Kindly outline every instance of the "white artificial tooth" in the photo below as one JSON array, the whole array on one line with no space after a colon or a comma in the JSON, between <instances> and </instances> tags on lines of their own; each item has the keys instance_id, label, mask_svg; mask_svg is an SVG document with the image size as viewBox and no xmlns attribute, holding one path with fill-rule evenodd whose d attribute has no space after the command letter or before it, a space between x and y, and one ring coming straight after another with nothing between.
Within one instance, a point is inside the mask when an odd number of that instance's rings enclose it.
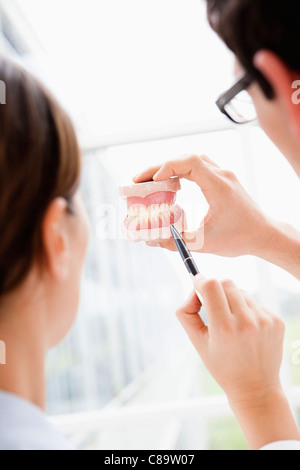
<instances>
[{"instance_id":1,"label":"white artificial tooth","mask_svg":"<svg viewBox=\"0 0 300 470\"><path fill-rule=\"evenodd\" d=\"M128 214L133 218L138 218L141 223L146 223L147 225L148 221L157 222L159 218L168 222L170 219L173 212L174 214L174 204L162 203L164 204L153 204L147 207L145 206L138 206L132 207L128 210Z\"/></svg>"},{"instance_id":2,"label":"white artificial tooth","mask_svg":"<svg viewBox=\"0 0 300 470\"><path fill-rule=\"evenodd\" d=\"M158 213L159 209L159 206L157 205L151 205L150 207L149 205L148 211L149 215L149 219L151 217L156 217L154 216Z\"/></svg>"},{"instance_id":3,"label":"white artificial tooth","mask_svg":"<svg viewBox=\"0 0 300 470\"><path fill-rule=\"evenodd\" d=\"M158 204L154 204L150 206L149 207L149 220L154 221L157 219L159 212L159 206Z\"/></svg>"},{"instance_id":4,"label":"white artificial tooth","mask_svg":"<svg viewBox=\"0 0 300 470\"><path fill-rule=\"evenodd\" d=\"M138 216L140 211L140 207L132 207L128 210L128 214L132 217L136 217Z\"/></svg>"},{"instance_id":5,"label":"white artificial tooth","mask_svg":"<svg viewBox=\"0 0 300 470\"><path fill-rule=\"evenodd\" d=\"M147 222L149 217L148 214L148 209L147 207L143 207L140 213L140 218L143 222Z\"/></svg>"}]
</instances>

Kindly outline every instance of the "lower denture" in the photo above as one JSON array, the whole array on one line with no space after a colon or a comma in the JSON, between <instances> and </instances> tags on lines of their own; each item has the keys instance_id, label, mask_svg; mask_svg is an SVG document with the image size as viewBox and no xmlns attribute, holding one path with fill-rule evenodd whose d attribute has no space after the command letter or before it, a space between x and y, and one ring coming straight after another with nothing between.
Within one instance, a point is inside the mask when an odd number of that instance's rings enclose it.
<instances>
[{"instance_id":1,"label":"lower denture","mask_svg":"<svg viewBox=\"0 0 300 470\"><path fill-rule=\"evenodd\" d=\"M130 204L127 217L125 221L125 225L128 230L138 231L146 229L150 230L157 228L167 227L177 222L182 214L182 210L172 202L172 203L163 202L162 204Z\"/></svg>"}]
</instances>

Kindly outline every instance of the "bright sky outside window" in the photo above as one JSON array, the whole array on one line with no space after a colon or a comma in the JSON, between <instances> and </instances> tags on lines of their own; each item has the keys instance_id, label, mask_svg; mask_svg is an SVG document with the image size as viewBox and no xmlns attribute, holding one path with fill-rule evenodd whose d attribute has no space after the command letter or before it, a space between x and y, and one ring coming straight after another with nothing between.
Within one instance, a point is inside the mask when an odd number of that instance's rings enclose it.
<instances>
[{"instance_id":1,"label":"bright sky outside window","mask_svg":"<svg viewBox=\"0 0 300 470\"><path fill-rule=\"evenodd\" d=\"M17 0L46 50L47 70L59 93L70 108L80 106L94 135L108 134L196 122L219 117L214 101L216 97L232 80L232 61L223 44L209 28L205 16L204 2L196 0L87 0Z\"/></svg>"}]
</instances>

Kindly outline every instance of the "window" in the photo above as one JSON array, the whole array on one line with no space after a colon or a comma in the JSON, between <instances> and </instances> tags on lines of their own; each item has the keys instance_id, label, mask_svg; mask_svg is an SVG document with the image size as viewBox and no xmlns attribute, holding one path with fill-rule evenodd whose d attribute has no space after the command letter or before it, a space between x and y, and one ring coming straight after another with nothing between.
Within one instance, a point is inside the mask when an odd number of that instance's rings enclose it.
<instances>
[{"instance_id":1,"label":"window","mask_svg":"<svg viewBox=\"0 0 300 470\"><path fill-rule=\"evenodd\" d=\"M82 191L92 223L92 236L83 279L81 304L77 323L64 343L49 354L47 371L48 393L48 410L54 422L79 448L132 449L174 449L245 448L245 441L222 392L204 369L173 314L192 288L177 254L130 244L118 238L118 225L122 212L117 188L147 166L188 153L206 153L223 166L233 170L254 198L273 216L299 226L299 221L290 205L300 194L299 182L282 158L258 128L236 129L220 117L214 105L215 98L232 83L232 58L206 24L203 6L198 0L129 0L125 2L121 0L43 0L8 0L20 14L10 19L26 36L29 28L44 52L31 40L31 53L22 56L23 62L40 74L63 102L75 119L84 151ZM249 257L231 260L207 255L196 255L198 265L206 276L232 278L261 301L284 316L287 323L286 356L283 371L285 385L296 414L300 407L300 351L299 287L295 280L281 270ZM204 197L195 185L185 182L179 198L186 209L191 229L205 215L207 207ZM194 199L201 201L200 213L193 213ZM106 238L107 222L113 236ZM268 190L264 187L267 174Z\"/></svg>"}]
</instances>

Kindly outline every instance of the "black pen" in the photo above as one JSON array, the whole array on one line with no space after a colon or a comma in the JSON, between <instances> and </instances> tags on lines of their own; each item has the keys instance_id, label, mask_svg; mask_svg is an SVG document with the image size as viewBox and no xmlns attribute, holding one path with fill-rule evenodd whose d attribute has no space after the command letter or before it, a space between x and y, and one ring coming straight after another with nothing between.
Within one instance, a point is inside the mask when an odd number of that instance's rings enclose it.
<instances>
[{"instance_id":1,"label":"black pen","mask_svg":"<svg viewBox=\"0 0 300 470\"><path fill-rule=\"evenodd\" d=\"M181 235L178 231L174 226L175 225L171 225L171 231L174 241L183 261L185 266L191 277L194 277L200 274L200 272L196 263L186 244ZM203 306L203 300L201 295L197 290L196 292L198 296L198 297L202 304Z\"/></svg>"},{"instance_id":2,"label":"black pen","mask_svg":"<svg viewBox=\"0 0 300 470\"><path fill-rule=\"evenodd\" d=\"M174 226L175 225L171 225L171 232L176 245L179 252L188 271L190 275L194 276L194 277L201 273L200 272L197 266L195 261L187 247L187 246L182 237L178 231Z\"/></svg>"}]
</instances>

